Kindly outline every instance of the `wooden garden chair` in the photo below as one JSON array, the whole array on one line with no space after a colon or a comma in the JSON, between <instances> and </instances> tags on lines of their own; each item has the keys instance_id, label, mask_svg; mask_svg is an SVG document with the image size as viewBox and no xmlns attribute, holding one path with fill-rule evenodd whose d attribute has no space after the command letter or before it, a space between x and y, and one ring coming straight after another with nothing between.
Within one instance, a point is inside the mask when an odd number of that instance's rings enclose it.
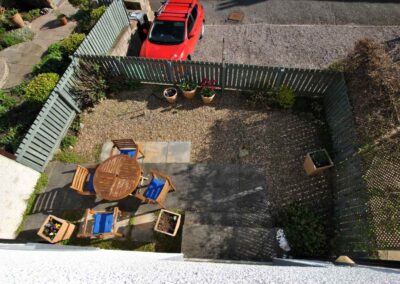
<instances>
[{"instance_id":1,"label":"wooden garden chair","mask_svg":"<svg viewBox=\"0 0 400 284\"><path fill-rule=\"evenodd\" d=\"M136 143L131 139L119 139L117 140L112 140L114 147L116 147L120 152L122 154L128 155L129 157L137 159L138 157L138 153L142 154L141 155L141 158L144 158L144 154L142 148Z\"/></svg>"},{"instance_id":2,"label":"wooden garden chair","mask_svg":"<svg viewBox=\"0 0 400 284\"><path fill-rule=\"evenodd\" d=\"M143 202L150 204L159 204L160 207L164 209L165 208L164 203L167 196L168 192L172 191L176 191L176 187L172 182L170 177L165 174L155 170L151 170L152 179L150 183L147 188L142 191L141 189L136 190L134 196Z\"/></svg>"},{"instance_id":3,"label":"wooden garden chair","mask_svg":"<svg viewBox=\"0 0 400 284\"><path fill-rule=\"evenodd\" d=\"M86 168L79 165L78 165L71 184L70 188L77 192L78 194L85 195L96 195L96 192L95 192L93 183L94 173L90 173L89 169Z\"/></svg>"},{"instance_id":4,"label":"wooden garden chair","mask_svg":"<svg viewBox=\"0 0 400 284\"><path fill-rule=\"evenodd\" d=\"M110 236L123 237L122 233L117 232L116 224L119 216L121 215L121 211L116 206L112 212L106 211L95 211L92 209L86 209L84 220L81 225L80 230L77 236L79 238L104 238Z\"/></svg>"}]
</instances>

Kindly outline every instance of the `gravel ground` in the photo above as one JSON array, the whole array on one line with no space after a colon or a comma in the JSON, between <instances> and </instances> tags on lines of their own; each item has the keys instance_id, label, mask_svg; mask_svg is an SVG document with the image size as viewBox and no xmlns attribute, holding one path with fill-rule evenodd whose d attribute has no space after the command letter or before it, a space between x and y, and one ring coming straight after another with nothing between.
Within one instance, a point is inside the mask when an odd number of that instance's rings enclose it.
<instances>
[{"instance_id":1,"label":"gravel ground","mask_svg":"<svg viewBox=\"0 0 400 284\"><path fill-rule=\"evenodd\" d=\"M249 25L206 25L204 38L197 45L193 60L217 62L222 61L223 47L222 40L225 39L224 50L225 62L304 68L323 68L335 61L344 57L353 47L355 41L367 37L373 38L382 41L400 37L400 26L381 26L377 27L367 26L334 26L312 25L289 25L247 24Z\"/></svg>"},{"instance_id":2,"label":"gravel ground","mask_svg":"<svg viewBox=\"0 0 400 284\"><path fill-rule=\"evenodd\" d=\"M329 200L329 192L328 183L325 176L307 177L302 167L303 160L306 152L322 147L318 137L318 129L310 120L289 112L273 111L263 111L249 108L245 106L245 100L238 93L228 93L218 96L213 106L204 106L199 97L190 102L179 97L179 103L172 108L161 96L162 87L146 87L132 93L123 93L114 99L104 101L95 108L92 112L84 114L84 126L75 149L82 154L94 153L95 146L112 138L124 138L131 137L138 141L191 141L192 145L191 161L195 163L209 162L222 164L239 163L248 163L260 165L265 165L268 189L275 193L271 198L273 202L288 202L295 200L317 199L321 204ZM248 154L243 157L238 157L241 151Z\"/></svg>"}]
</instances>

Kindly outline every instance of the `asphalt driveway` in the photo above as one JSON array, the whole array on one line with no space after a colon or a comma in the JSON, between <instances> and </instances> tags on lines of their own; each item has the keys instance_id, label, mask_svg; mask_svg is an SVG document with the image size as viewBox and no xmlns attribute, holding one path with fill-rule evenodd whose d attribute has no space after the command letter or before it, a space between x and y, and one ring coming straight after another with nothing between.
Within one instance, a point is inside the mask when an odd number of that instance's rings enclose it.
<instances>
[{"instance_id":1,"label":"asphalt driveway","mask_svg":"<svg viewBox=\"0 0 400 284\"><path fill-rule=\"evenodd\" d=\"M254 23L283 24L296 24L300 25L309 24L334 25L345 25L349 24L360 25L400 25L400 1L377 0L351 1L342 0L338 1L312 0L200 0L205 10L207 24L226 24L228 16L230 12L239 10L245 13L243 24ZM160 5L160 0L150 0L151 6L156 11Z\"/></svg>"}]
</instances>

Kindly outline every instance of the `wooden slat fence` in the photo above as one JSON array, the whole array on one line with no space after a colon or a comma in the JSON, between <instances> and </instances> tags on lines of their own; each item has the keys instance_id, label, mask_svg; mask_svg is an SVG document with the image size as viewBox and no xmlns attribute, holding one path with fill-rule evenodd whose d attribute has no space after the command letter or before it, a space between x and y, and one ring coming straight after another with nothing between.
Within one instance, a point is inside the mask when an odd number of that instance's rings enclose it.
<instances>
[{"instance_id":1,"label":"wooden slat fence","mask_svg":"<svg viewBox=\"0 0 400 284\"><path fill-rule=\"evenodd\" d=\"M42 172L53 156L54 152L58 149L62 139L70 126L77 113L80 111L70 94L70 88L72 83L76 59L68 68L47 100L19 147L16 153L17 161L38 171Z\"/></svg>"},{"instance_id":2,"label":"wooden slat fence","mask_svg":"<svg viewBox=\"0 0 400 284\"><path fill-rule=\"evenodd\" d=\"M132 57L126 57L91 55L77 55L81 60L99 65L112 74L124 75L127 79L138 80L145 82L167 84L174 84L186 79L191 81L200 82L204 78L217 81L216 86L222 89L253 90L284 85L289 87L301 95L317 96L321 96L338 77L338 73L331 72L320 70L289 68L284 68L226 63L205 62L193 61L173 61Z\"/></svg>"},{"instance_id":3,"label":"wooden slat fence","mask_svg":"<svg viewBox=\"0 0 400 284\"><path fill-rule=\"evenodd\" d=\"M112 47L117 39L120 33L125 27L129 25L129 22L126 9L122 0L114 0L108 7L106 11L99 20L82 43L76 51L75 55L85 54L100 55L106 55Z\"/></svg>"},{"instance_id":4,"label":"wooden slat fence","mask_svg":"<svg viewBox=\"0 0 400 284\"><path fill-rule=\"evenodd\" d=\"M354 118L347 92L346 84L342 75L326 93L324 97L324 103L327 123L329 125L334 152L334 165L332 179L332 187L334 198L334 216L337 233L337 250L344 254L353 255L370 242L368 234L367 190L363 177L362 161L357 152L357 137Z\"/></svg>"}]
</instances>

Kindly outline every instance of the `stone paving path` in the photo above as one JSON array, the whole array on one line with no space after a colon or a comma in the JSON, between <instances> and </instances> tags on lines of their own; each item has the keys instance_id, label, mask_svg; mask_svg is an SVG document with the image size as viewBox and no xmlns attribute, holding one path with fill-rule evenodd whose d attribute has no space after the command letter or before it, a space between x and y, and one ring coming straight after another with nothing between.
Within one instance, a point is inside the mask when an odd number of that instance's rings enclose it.
<instances>
[{"instance_id":1,"label":"stone paving path","mask_svg":"<svg viewBox=\"0 0 400 284\"><path fill-rule=\"evenodd\" d=\"M3 78L0 82L0 88L10 88L17 85L29 77L32 70L33 65L39 63L43 54L49 45L58 41L64 38L74 30L76 23L71 21L65 26L60 26L55 14L53 10L53 12L38 18L31 23L31 28L35 33L34 39L8 48L0 51L0 67L2 60L5 60L8 67L8 76L4 79L0 74L0 79ZM56 10L68 16L73 15L77 10L69 4L67 0Z\"/></svg>"}]
</instances>

